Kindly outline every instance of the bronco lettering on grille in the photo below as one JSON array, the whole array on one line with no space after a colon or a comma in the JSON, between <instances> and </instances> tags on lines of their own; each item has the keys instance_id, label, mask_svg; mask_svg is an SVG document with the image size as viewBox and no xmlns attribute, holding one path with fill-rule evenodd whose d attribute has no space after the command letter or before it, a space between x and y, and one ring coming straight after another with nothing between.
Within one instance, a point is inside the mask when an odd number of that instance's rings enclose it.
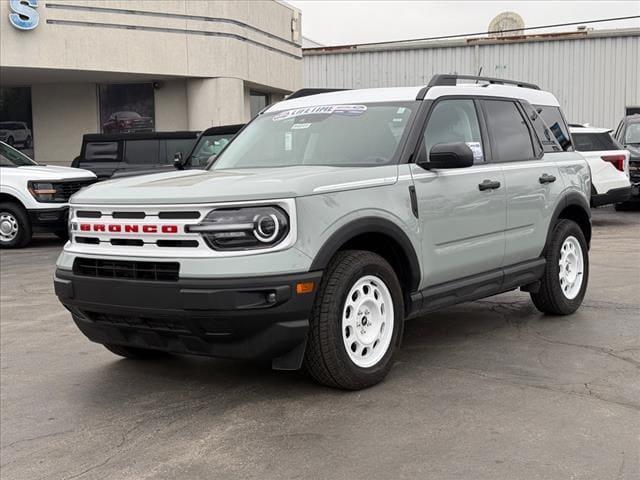
<instances>
[{"instance_id":1,"label":"bronco lettering on grille","mask_svg":"<svg viewBox=\"0 0 640 480\"><path fill-rule=\"evenodd\" d=\"M121 233L142 233L153 234L157 233L168 234L178 234L178 227L177 225L133 224L102 224L80 223L79 226L79 231L86 232L98 232Z\"/></svg>"}]
</instances>

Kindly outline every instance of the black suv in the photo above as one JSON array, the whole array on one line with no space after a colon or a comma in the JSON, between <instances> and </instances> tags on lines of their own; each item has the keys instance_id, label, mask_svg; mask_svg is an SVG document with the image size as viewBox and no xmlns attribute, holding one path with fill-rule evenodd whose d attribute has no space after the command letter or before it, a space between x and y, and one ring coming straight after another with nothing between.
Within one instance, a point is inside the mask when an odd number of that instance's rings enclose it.
<instances>
[{"instance_id":1,"label":"black suv","mask_svg":"<svg viewBox=\"0 0 640 480\"><path fill-rule=\"evenodd\" d=\"M87 169L95 173L100 181L110 178L118 172L128 172L139 174L158 172L173 168L173 160L177 152L187 153L191 151L197 140L199 131L180 131L176 132L158 132L119 134L84 134L80 155L73 160L71 167Z\"/></svg>"},{"instance_id":2,"label":"black suv","mask_svg":"<svg viewBox=\"0 0 640 480\"><path fill-rule=\"evenodd\" d=\"M632 194L629 201L624 204L632 203L637 205L640 204L640 114L633 114L623 118L616 129L615 136L616 140L621 144L630 152L629 167L630 180L632 185Z\"/></svg>"}]
</instances>

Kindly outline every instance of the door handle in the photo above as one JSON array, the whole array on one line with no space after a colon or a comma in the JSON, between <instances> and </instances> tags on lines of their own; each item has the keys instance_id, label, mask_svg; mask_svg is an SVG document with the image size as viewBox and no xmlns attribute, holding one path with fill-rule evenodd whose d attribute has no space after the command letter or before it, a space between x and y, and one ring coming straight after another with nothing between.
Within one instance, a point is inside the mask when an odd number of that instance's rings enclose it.
<instances>
[{"instance_id":1,"label":"door handle","mask_svg":"<svg viewBox=\"0 0 640 480\"><path fill-rule=\"evenodd\" d=\"M545 173L540 177L539 176L539 181L541 184L545 184L552 183L556 181L556 177L552 175L549 175Z\"/></svg>"},{"instance_id":2,"label":"door handle","mask_svg":"<svg viewBox=\"0 0 640 480\"><path fill-rule=\"evenodd\" d=\"M486 179L482 183L478 184L479 191L483 191L491 189L496 189L500 188L501 184L499 181L494 181Z\"/></svg>"}]
</instances>

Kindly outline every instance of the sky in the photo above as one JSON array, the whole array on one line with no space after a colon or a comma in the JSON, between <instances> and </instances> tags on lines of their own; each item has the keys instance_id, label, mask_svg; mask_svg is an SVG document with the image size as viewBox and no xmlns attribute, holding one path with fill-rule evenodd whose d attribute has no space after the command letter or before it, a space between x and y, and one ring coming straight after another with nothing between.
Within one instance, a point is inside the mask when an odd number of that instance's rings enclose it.
<instances>
[{"instance_id":1,"label":"sky","mask_svg":"<svg viewBox=\"0 0 640 480\"><path fill-rule=\"evenodd\" d=\"M625 16L640 15L640 1L553 1L549 0L527 1L522 0L502 1L447 1L389 0L287 0L287 2L302 11L302 31L304 36L323 45L338 45L419 38L444 35L469 33L486 31L492 18L503 11L513 11L523 17L526 27ZM640 27L640 19L585 25L598 29ZM550 31L560 31L575 30L575 26L545 30Z\"/></svg>"}]
</instances>

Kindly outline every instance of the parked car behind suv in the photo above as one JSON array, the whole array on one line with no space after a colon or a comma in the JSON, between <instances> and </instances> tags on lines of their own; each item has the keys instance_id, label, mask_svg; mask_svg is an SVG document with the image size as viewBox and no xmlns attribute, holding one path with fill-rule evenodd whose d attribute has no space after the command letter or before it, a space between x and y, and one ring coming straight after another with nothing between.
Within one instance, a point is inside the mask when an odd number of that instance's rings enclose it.
<instances>
[{"instance_id":1,"label":"parked car behind suv","mask_svg":"<svg viewBox=\"0 0 640 480\"><path fill-rule=\"evenodd\" d=\"M10 146L21 144L24 148L30 148L33 144L31 131L24 122L4 121L6 122L0 122L0 141L4 142Z\"/></svg>"},{"instance_id":2,"label":"parked car behind suv","mask_svg":"<svg viewBox=\"0 0 640 480\"><path fill-rule=\"evenodd\" d=\"M640 204L640 114L635 114L624 117L616 130L615 137L622 146L630 152L629 167L630 180L632 185L632 190L630 200L623 205L627 206Z\"/></svg>"},{"instance_id":3,"label":"parked car behind suv","mask_svg":"<svg viewBox=\"0 0 640 480\"><path fill-rule=\"evenodd\" d=\"M629 199L631 192L631 186L629 178L629 152L622 147L610 134L611 130L602 128L587 127L573 124L570 128L575 148L585 157L591 169L592 183L591 206L595 207L623 202Z\"/></svg>"},{"instance_id":4,"label":"parked car behind suv","mask_svg":"<svg viewBox=\"0 0 640 480\"><path fill-rule=\"evenodd\" d=\"M34 232L52 232L62 238L67 237L67 218L69 197L84 187L96 181L96 176L89 171L57 166L40 165L25 155L5 143L0 142L0 248L13 248L27 246Z\"/></svg>"},{"instance_id":5,"label":"parked car behind suv","mask_svg":"<svg viewBox=\"0 0 640 480\"><path fill-rule=\"evenodd\" d=\"M57 261L54 290L84 335L115 353L130 358L152 357L171 352L225 357L270 359L275 369L297 369L303 364L317 381L335 387L360 390L381 381L390 370L402 337L404 320L435 310L519 288L530 293L535 306L544 313L564 315L574 312L583 301L589 276L590 207L590 173L585 159L573 149L563 115L549 128L531 103L557 108L554 96L529 83L439 74L425 87L366 89L291 97L264 110L203 170L172 172L96 184L72 197L71 237Z\"/></svg>"},{"instance_id":6,"label":"parked car behind suv","mask_svg":"<svg viewBox=\"0 0 640 480\"><path fill-rule=\"evenodd\" d=\"M185 153L191 151L198 137L198 131L181 131L177 132L161 132L121 134L84 134L80 154L73 160L72 167L88 169L96 174L101 181L111 177L117 172L135 172L148 173L154 170L160 171L173 170L173 160L177 152Z\"/></svg>"}]
</instances>

